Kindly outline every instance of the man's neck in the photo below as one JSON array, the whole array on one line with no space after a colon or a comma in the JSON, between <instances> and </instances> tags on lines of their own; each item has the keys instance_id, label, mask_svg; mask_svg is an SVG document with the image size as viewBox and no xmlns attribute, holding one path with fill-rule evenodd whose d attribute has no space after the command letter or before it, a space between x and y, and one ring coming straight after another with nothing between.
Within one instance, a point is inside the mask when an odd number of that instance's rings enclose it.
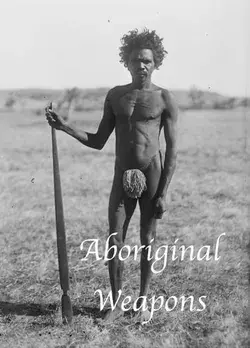
<instances>
[{"instance_id":1,"label":"man's neck","mask_svg":"<svg viewBox=\"0 0 250 348\"><path fill-rule=\"evenodd\" d=\"M152 85L151 78L150 80L146 80L142 82L137 80L133 80L131 84L131 87L134 89L142 90L147 89L151 89Z\"/></svg>"}]
</instances>

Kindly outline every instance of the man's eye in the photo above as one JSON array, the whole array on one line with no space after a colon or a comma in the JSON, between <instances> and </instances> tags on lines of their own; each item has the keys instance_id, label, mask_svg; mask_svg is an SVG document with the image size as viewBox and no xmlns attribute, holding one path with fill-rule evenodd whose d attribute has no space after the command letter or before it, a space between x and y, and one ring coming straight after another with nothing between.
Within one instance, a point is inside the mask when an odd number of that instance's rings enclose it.
<instances>
[{"instance_id":1,"label":"man's eye","mask_svg":"<svg viewBox=\"0 0 250 348\"><path fill-rule=\"evenodd\" d=\"M137 64L137 63L141 63L142 62L144 64L149 64L152 62L148 60L146 60L132 59L132 63Z\"/></svg>"}]
</instances>

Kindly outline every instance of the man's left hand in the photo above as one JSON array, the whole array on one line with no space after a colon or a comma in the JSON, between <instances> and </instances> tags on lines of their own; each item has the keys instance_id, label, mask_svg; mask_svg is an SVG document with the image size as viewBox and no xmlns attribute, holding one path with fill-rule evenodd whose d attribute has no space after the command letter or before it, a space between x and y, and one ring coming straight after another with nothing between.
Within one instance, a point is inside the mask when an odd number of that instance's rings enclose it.
<instances>
[{"instance_id":1,"label":"man's left hand","mask_svg":"<svg viewBox=\"0 0 250 348\"><path fill-rule=\"evenodd\" d=\"M154 215L154 217L157 219L162 219L162 217L164 213L166 210L166 202L165 198L159 197L155 200Z\"/></svg>"}]
</instances>

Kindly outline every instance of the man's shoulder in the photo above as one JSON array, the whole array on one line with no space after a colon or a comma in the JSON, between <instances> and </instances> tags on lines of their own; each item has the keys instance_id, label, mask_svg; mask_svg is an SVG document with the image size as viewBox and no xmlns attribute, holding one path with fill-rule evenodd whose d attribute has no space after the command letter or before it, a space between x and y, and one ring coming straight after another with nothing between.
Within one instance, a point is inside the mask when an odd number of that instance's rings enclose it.
<instances>
[{"instance_id":1,"label":"man's shoulder","mask_svg":"<svg viewBox=\"0 0 250 348\"><path fill-rule=\"evenodd\" d=\"M175 102L175 98L173 93L167 89L160 86L158 86L154 84L153 87L152 91L155 92L157 92L161 94L161 96L165 103L173 103Z\"/></svg>"},{"instance_id":2,"label":"man's shoulder","mask_svg":"<svg viewBox=\"0 0 250 348\"><path fill-rule=\"evenodd\" d=\"M177 117L178 111L178 105L176 101L176 99L173 93L167 89L165 88L159 87L159 88L161 92L161 96L164 104L165 110L175 117Z\"/></svg>"},{"instance_id":3,"label":"man's shoulder","mask_svg":"<svg viewBox=\"0 0 250 348\"><path fill-rule=\"evenodd\" d=\"M159 87L160 92L161 90L161 95L165 103L176 103L174 95L172 92L165 88Z\"/></svg>"},{"instance_id":4,"label":"man's shoulder","mask_svg":"<svg viewBox=\"0 0 250 348\"><path fill-rule=\"evenodd\" d=\"M177 113L178 107L178 105L175 97L173 93L167 89L163 88L159 88L161 89L161 95L166 109L168 110L172 110L174 109Z\"/></svg>"},{"instance_id":5,"label":"man's shoulder","mask_svg":"<svg viewBox=\"0 0 250 348\"><path fill-rule=\"evenodd\" d=\"M128 89L130 84L125 84L127 85L118 85L114 87L109 90L107 95L110 99L114 98L118 98L116 97L123 95Z\"/></svg>"}]
</instances>

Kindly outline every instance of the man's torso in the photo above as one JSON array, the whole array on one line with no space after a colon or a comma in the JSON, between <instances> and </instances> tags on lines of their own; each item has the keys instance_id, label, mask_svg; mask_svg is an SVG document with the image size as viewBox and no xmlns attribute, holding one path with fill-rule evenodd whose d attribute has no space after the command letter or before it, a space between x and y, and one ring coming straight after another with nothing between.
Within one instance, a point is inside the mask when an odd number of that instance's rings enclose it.
<instances>
[{"instance_id":1,"label":"man's torso","mask_svg":"<svg viewBox=\"0 0 250 348\"><path fill-rule=\"evenodd\" d=\"M162 89L153 85L152 90L144 90L132 89L129 84L125 86L120 86L115 88L112 94L111 103L112 109L116 119L116 156L120 166L125 170L132 168L145 169L155 154L159 152L159 135L161 127L161 116L166 106L162 97Z\"/></svg>"}]
</instances>

